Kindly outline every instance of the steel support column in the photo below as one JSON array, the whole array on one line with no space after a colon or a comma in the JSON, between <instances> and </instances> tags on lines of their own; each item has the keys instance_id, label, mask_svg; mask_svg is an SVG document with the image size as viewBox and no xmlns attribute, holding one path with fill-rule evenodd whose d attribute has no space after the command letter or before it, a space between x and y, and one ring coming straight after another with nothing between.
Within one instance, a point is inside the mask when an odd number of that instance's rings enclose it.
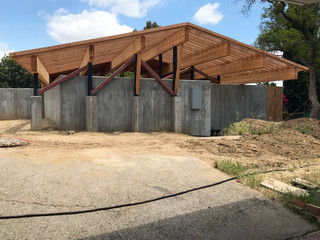
<instances>
[{"instance_id":1,"label":"steel support column","mask_svg":"<svg viewBox=\"0 0 320 240\"><path fill-rule=\"evenodd\" d=\"M173 48L173 88L172 88L175 93L175 84L177 69L177 46L176 46L174 47Z\"/></svg>"},{"instance_id":2,"label":"steel support column","mask_svg":"<svg viewBox=\"0 0 320 240\"><path fill-rule=\"evenodd\" d=\"M137 77L137 70L138 58L138 54L135 54L135 62L134 77L134 96L138 96L138 94L136 92L136 87L137 81L136 83Z\"/></svg>"},{"instance_id":3,"label":"steel support column","mask_svg":"<svg viewBox=\"0 0 320 240\"><path fill-rule=\"evenodd\" d=\"M162 80L163 77L162 70L163 59L162 61L162 54L159 54L159 76Z\"/></svg>"},{"instance_id":4,"label":"steel support column","mask_svg":"<svg viewBox=\"0 0 320 240\"><path fill-rule=\"evenodd\" d=\"M93 87L92 80L92 64L90 61L88 64L87 76L88 74L88 96L92 96L92 87L93 89L92 85Z\"/></svg>"},{"instance_id":5,"label":"steel support column","mask_svg":"<svg viewBox=\"0 0 320 240\"><path fill-rule=\"evenodd\" d=\"M194 66L191 66L190 73L190 79L193 80L194 80L194 75L195 69L194 71Z\"/></svg>"},{"instance_id":6,"label":"steel support column","mask_svg":"<svg viewBox=\"0 0 320 240\"><path fill-rule=\"evenodd\" d=\"M38 73L34 73L33 77L34 77L33 87L34 91L34 96L37 96L38 94Z\"/></svg>"}]
</instances>

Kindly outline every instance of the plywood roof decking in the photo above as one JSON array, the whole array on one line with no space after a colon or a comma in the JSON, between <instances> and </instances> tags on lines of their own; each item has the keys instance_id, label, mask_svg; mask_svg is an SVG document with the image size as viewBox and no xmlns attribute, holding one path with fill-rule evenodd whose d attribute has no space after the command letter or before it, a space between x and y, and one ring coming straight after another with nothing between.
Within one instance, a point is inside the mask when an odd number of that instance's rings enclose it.
<instances>
[{"instance_id":1,"label":"plywood roof decking","mask_svg":"<svg viewBox=\"0 0 320 240\"><path fill-rule=\"evenodd\" d=\"M109 70L116 58L116 63L121 63L129 59L136 52L134 47L140 47L137 51L142 54L142 59L155 53L163 46L163 64L164 76L172 74L172 64L173 60L172 48L177 45L176 43L182 44L181 70L191 64L215 79L220 74L221 84L241 84L265 81L286 80L296 79L298 71L306 71L308 68L253 47L195 25L190 23L183 23L174 25L107 37L64 44L48 47L11 53L10 56L30 73L41 72L40 80L46 85L61 74L66 74L78 68L86 60L85 55L91 44L93 50L92 54L93 74L105 73L105 69ZM156 71L158 58L158 54L149 60ZM195 73L195 79L204 79L202 75ZM191 74L185 74L181 76L186 79ZM144 71L142 71L143 76L150 76ZM139 38L141 38L141 47L139 44Z\"/></svg>"}]
</instances>

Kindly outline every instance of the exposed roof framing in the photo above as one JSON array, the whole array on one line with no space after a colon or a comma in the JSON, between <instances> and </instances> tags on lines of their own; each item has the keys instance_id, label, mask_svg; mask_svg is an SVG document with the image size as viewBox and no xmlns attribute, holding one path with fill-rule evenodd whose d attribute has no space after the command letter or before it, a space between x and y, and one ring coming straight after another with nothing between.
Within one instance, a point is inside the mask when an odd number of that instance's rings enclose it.
<instances>
[{"instance_id":1,"label":"exposed roof framing","mask_svg":"<svg viewBox=\"0 0 320 240\"><path fill-rule=\"evenodd\" d=\"M159 72L159 53L162 57L162 76L172 75L176 77L176 85L179 79L190 79L190 73L180 74L180 70L194 66L201 72L213 78L220 76L220 84L240 84L265 81L286 80L296 79L298 71L305 71L309 68L285 59L208 30L190 23L183 23L174 25L124 34L76 42L49 47L10 53L10 56L30 73L38 73L42 84L47 85L62 74L67 74L82 67L88 63L92 63L92 70L94 75L103 75L120 66L136 54L151 66L155 72ZM174 47L178 48L177 71L173 74L174 69L173 52ZM206 78L197 71L194 75L194 80ZM145 77L151 77L143 68L140 73ZM128 68L134 69L133 65Z\"/></svg>"}]
</instances>

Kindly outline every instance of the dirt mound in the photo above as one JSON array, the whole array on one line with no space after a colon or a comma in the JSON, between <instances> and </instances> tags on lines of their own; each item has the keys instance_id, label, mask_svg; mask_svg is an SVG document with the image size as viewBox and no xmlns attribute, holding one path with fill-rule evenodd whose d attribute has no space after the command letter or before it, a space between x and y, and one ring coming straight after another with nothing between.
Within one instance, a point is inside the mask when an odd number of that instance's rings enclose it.
<instances>
[{"instance_id":1,"label":"dirt mound","mask_svg":"<svg viewBox=\"0 0 320 240\"><path fill-rule=\"evenodd\" d=\"M226 160L226 159L240 162L246 164L270 167L275 167L288 166L294 164L298 164L311 161L320 161L320 142L319 131L320 129L319 120L311 119L298 119L279 123L263 121L263 120L246 119L229 127L228 133L233 132L240 131L244 132L243 136L235 140L211 138L205 139L197 139L189 140L181 144L181 147L187 148L189 152L194 152L200 155L206 161Z\"/></svg>"},{"instance_id":2,"label":"dirt mound","mask_svg":"<svg viewBox=\"0 0 320 240\"><path fill-rule=\"evenodd\" d=\"M282 123L282 127L285 128L290 129L294 129L298 131L303 132L306 134L309 134L318 139L320 139L320 120L309 118L298 118L300 119L295 119L287 121Z\"/></svg>"}]
</instances>

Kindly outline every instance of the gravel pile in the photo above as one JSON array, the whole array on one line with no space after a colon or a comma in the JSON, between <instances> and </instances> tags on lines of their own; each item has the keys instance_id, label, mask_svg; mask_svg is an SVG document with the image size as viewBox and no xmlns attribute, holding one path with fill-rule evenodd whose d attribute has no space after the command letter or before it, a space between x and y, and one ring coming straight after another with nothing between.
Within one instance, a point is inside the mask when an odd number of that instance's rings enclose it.
<instances>
[{"instance_id":1,"label":"gravel pile","mask_svg":"<svg viewBox=\"0 0 320 240\"><path fill-rule=\"evenodd\" d=\"M27 142L22 140L16 139L11 139L3 137L0 137L0 147L10 147L19 146L27 144Z\"/></svg>"}]
</instances>

